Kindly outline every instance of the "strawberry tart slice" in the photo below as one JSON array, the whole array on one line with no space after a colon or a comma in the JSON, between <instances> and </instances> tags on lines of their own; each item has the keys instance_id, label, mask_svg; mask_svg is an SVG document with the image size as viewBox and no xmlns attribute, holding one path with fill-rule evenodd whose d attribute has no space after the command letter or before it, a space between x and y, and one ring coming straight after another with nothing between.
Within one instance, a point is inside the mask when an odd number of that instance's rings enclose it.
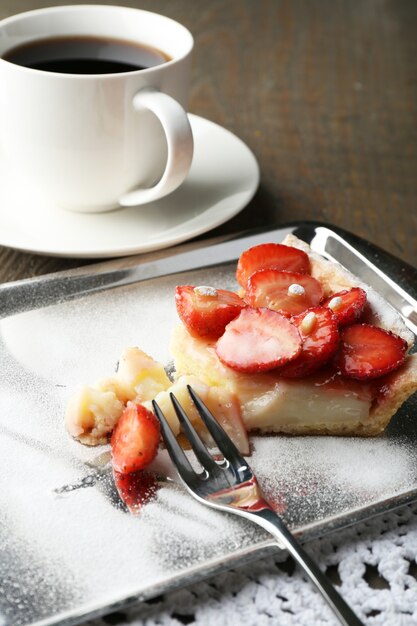
<instances>
[{"instance_id":1,"label":"strawberry tart slice","mask_svg":"<svg viewBox=\"0 0 417 626\"><path fill-rule=\"evenodd\" d=\"M67 405L66 426L71 436L88 445L98 445L111 440L114 466L117 471L127 473L144 469L156 455L159 441L159 426L152 412L152 399L156 399L166 416L175 435L182 441L179 422L169 396L174 393L204 437L208 437L187 393L187 384L194 388L244 454L250 451L248 432L323 435L372 436L382 432L398 409L417 388L417 354L410 354L414 339L397 312L375 291L343 268L313 252L306 243L291 235L281 243L260 244L243 252L237 263L235 292L219 286L180 285L176 287L175 302L181 323L173 329L170 346L175 366L174 381L168 378L162 365L138 348L129 348L121 355L117 375L81 390Z\"/></svg>"},{"instance_id":2,"label":"strawberry tart slice","mask_svg":"<svg viewBox=\"0 0 417 626\"><path fill-rule=\"evenodd\" d=\"M183 290L192 291L191 286L177 288L177 310L183 323L172 331L171 347L177 377L192 374L208 385L223 387L238 398L243 422L247 430L268 433L349 435L374 435L383 431L396 411L417 388L417 355L409 355L414 337L404 324L397 312L372 289L340 266L326 260L312 251L307 244L291 235L281 244L261 244L243 252L237 264L236 278L240 286L241 304L236 304L234 317L223 328L208 336L199 329L205 326L201 318L196 325L189 309L209 310L212 318L214 309L223 309L224 295L209 287L194 287L194 302L182 298Z\"/></svg>"}]
</instances>

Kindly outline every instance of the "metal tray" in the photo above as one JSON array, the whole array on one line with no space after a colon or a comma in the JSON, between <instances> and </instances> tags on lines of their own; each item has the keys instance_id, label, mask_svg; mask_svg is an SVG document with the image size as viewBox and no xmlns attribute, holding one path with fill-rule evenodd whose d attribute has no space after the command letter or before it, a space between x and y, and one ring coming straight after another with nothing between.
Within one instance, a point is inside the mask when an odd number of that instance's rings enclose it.
<instances>
[{"instance_id":1,"label":"metal tray","mask_svg":"<svg viewBox=\"0 0 417 626\"><path fill-rule=\"evenodd\" d=\"M176 283L192 283L234 287L234 262L244 248L265 241L279 241L291 231L329 258L333 258L377 288L401 312L412 331L417 331L417 270L353 235L323 224L304 223L232 238L228 241L154 260L126 259L35 279L0 286L0 613L0 626L75 624L239 564L278 549L264 532L237 518L209 510L193 500L176 482L167 482L136 517L128 513L117 495L108 463L107 447L88 449L71 440L64 430L63 417L68 397L75 387L111 374L123 347L137 345L163 362L169 361L169 333L176 320L173 292ZM254 437L251 462L265 490L277 502L286 502L283 516L295 534L310 539L417 499L417 395L402 407L383 436L371 439L300 437ZM169 463L163 451L158 456L156 471L169 475Z\"/></svg>"}]
</instances>

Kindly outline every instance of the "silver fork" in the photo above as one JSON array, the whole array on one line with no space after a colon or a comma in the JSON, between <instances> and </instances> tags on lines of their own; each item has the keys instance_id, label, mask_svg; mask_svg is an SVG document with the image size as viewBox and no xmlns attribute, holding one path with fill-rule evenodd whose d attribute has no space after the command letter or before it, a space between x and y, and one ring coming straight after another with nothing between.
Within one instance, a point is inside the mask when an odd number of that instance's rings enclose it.
<instances>
[{"instance_id":1,"label":"silver fork","mask_svg":"<svg viewBox=\"0 0 417 626\"><path fill-rule=\"evenodd\" d=\"M242 516L260 525L274 536L279 544L285 548L302 567L326 600L342 624L349 626L364 626L318 566L304 550L266 500L258 484L256 477L247 462L196 393L188 386L189 393L203 421L223 456L223 460L219 462L209 453L175 396L171 393L171 400L183 430L203 470L199 473L194 470L172 432L158 404L153 400L154 410L161 424L163 438L170 456L184 485L197 500L213 508Z\"/></svg>"}]
</instances>

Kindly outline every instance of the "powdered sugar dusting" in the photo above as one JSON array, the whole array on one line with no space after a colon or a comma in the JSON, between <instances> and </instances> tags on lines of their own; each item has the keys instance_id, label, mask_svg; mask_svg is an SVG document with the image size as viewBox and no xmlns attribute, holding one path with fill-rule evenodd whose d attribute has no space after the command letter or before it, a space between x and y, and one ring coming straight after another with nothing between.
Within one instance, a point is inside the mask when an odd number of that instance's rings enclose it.
<instances>
[{"instance_id":1,"label":"powdered sugar dusting","mask_svg":"<svg viewBox=\"0 0 417 626\"><path fill-rule=\"evenodd\" d=\"M317 515L324 517L331 511L358 508L372 504L376 499L394 496L411 488L415 482L416 458L414 451L401 440L395 442L383 436L378 438L328 437L305 437L253 438L253 444L257 453L253 456L252 466L260 482L274 501L277 497L281 504L287 502L293 503L284 514L290 522L296 526L303 526L317 519ZM293 506L296 499L298 506Z\"/></svg>"},{"instance_id":2,"label":"powdered sugar dusting","mask_svg":"<svg viewBox=\"0 0 417 626\"><path fill-rule=\"evenodd\" d=\"M15 626L74 607L104 604L148 588L193 564L203 563L208 557L232 552L237 546L235 537L242 535L236 529L237 519L230 522L219 514L218 521L205 523L205 510L177 487L163 487L154 502L146 506L139 518L126 513L115 490L111 471L103 462L108 447L86 448L75 442L66 433L63 420L67 401L76 388L112 374L124 347L137 345L162 362L169 362L169 334L177 319L174 298L174 285L183 281L171 277L104 293L14 316L1 321L0 369L7 374L0 379L0 449L2 469L0 476L0 544L3 550L2 572L7 571L4 585L0 585L0 612L12 616L11 621ZM42 586L39 581L39 570L45 580L53 580L42 602L24 602L23 597L33 597ZM187 532L179 534L185 515L192 536L188 542L189 560L184 559ZM9 573L20 569L11 567L20 560L29 571L17 581ZM198 274L194 284L203 284L214 275L206 271ZM218 543L218 528L224 522L224 542ZM256 540L256 532L245 534L248 542ZM219 285L225 284L223 270L218 272ZM13 590L19 582L16 593L18 601L14 602ZM190 515L194 507L196 513L194 522Z\"/></svg>"},{"instance_id":3,"label":"powdered sugar dusting","mask_svg":"<svg viewBox=\"0 0 417 626\"><path fill-rule=\"evenodd\" d=\"M158 584L168 585L175 577L213 562L227 559L264 543L266 534L244 521L202 507L176 483L165 483L137 517L127 514L115 490L112 474L106 464L108 447L86 448L71 440L62 425L67 401L75 388L111 375L124 348L136 345L165 364L170 359L168 349L170 330L177 322L174 298L175 284L211 284L217 288L236 289L234 269L232 265L150 281L98 294L5 319L0 322L0 389L0 552L0 612L15 626L54 616L61 611L83 612L135 594L148 593ZM376 502L410 487L415 479L415 458L409 448L385 439L356 442L328 439L274 437L255 439L251 462L267 492L285 500L285 518L296 528L308 522L320 524L330 515L341 514L362 503ZM172 470L164 452L159 455L155 470L167 476Z\"/></svg>"}]
</instances>

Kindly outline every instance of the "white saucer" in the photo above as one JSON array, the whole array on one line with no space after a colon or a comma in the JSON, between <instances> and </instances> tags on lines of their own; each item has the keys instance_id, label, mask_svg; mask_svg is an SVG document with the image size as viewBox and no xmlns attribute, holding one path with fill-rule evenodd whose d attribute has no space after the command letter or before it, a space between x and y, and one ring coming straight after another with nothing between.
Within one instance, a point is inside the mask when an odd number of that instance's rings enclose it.
<instances>
[{"instance_id":1,"label":"white saucer","mask_svg":"<svg viewBox=\"0 0 417 626\"><path fill-rule=\"evenodd\" d=\"M16 197L16 185L7 190L7 181L0 178L0 245L34 253L56 256L92 258L123 256L164 248L184 241L216 227L230 219L246 206L253 196L259 183L259 168L254 155L244 143L230 132L220 126L198 116L189 115L194 137L195 149L192 167L186 180L181 187L167 197L149 204L98 214L80 214L49 206L27 197ZM24 187L24 180L19 183Z\"/></svg>"}]
</instances>

